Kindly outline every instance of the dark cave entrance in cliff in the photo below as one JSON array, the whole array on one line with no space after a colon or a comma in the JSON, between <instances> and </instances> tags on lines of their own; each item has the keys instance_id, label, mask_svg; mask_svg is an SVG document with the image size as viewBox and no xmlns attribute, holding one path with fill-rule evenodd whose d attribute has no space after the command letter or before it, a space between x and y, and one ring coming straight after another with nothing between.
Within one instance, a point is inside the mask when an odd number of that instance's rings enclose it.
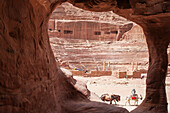
<instances>
[{"instance_id":1,"label":"dark cave entrance in cliff","mask_svg":"<svg viewBox=\"0 0 170 113\"><path fill-rule=\"evenodd\" d=\"M125 97L131 94L131 89L136 89L138 94L142 94L143 98L145 95L145 82L148 65L148 52L144 34L142 28L138 25L110 12L95 12L87 11L77 8L73 6L68 3L65 3L55 9L49 21L49 34L51 46L56 60L60 65L60 67L68 70L72 72L74 78L77 80L84 80L89 90L94 92L92 100L100 99L98 97L105 93L120 94L122 99L123 100L121 104L125 103ZM145 78L141 80L141 74ZM121 94L123 92L127 92L128 93ZM141 85L136 85L139 83ZM114 90L120 88L119 90Z\"/></svg>"}]
</instances>

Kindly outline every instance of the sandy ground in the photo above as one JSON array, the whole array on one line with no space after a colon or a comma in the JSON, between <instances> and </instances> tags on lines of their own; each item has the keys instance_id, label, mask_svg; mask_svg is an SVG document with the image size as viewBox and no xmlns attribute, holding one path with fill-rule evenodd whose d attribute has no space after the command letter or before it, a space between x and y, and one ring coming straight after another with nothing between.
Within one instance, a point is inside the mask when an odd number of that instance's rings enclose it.
<instances>
[{"instance_id":1,"label":"sandy ground","mask_svg":"<svg viewBox=\"0 0 170 113\"><path fill-rule=\"evenodd\" d=\"M128 105L128 102L125 106L126 98L127 96L131 95L131 91L132 89L136 89L136 93L139 94L141 94L144 98L145 96L146 83L145 85L146 80L145 78L143 79L119 79L111 76L93 77L86 77L74 76L75 79L80 80L86 82L88 89L92 92L93 92L100 97L103 94L108 93L113 94L117 94L121 96L121 101L119 101L117 106L120 106L125 108L129 110L130 111L136 108L138 106L134 106L132 101L132 103L131 103L133 106ZM167 84L166 88L168 104L170 101L170 77L167 77L166 80L166 84ZM93 101L97 101L102 102L100 99L94 96L90 99ZM169 112L167 113L170 113L170 105L168 105ZM139 105L142 101L143 100L139 100ZM110 103L106 102L104 103L108 103L108 104ZM113 103L114 105L114 102Z\"/></svg>"}]
</instances>

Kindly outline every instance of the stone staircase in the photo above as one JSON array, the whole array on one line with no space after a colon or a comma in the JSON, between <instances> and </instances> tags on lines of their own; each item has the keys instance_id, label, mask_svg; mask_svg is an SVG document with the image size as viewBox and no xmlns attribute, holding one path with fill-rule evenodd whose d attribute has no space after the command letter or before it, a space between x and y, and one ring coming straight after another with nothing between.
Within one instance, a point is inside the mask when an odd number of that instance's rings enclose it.
<instances>
[{"instance_id":1,"label":"stone staircase","mask_svg":"<svg viewBox=\"0 0 170 113\"><path fill-rule=\"evenodd\" d=\"M72 70L75 68L77 68L91 71L93 70L97 70L102 71L104 63L106 67L106 70L119 71L125 71L129 70L130 71L132 70L132 64L135 64L133 67L136 67L136 63L138 63L138 70L142 69L147 70L148 62L148 52L147 47L145 42L138 42L132 43L123 41L111 42L107 41L87 40L73 39L75 40L69 39L69 40L62 38L52 37L54 38L50 38L52 49L57 60L60 62L61 66L63 66ZM107 65L111 64L110 65L110 66ZM66 65L61 65L64 64Z\"/></svg>"}]
</instances>

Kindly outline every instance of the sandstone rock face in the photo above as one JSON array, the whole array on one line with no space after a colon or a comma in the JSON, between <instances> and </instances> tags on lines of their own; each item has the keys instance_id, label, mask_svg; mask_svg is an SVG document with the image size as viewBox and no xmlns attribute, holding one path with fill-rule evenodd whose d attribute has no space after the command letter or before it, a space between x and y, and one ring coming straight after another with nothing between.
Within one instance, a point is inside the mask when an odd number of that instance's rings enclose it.
<instances>
[{"instance_id":1,"label":"sandstone rock face","mask_svg":"<svg viewBox=\"0 0 170 113\"><path fill-rule=\"evenodd\" d=\"M96 102L91 102L81 93L75 89L67 79L63 72L59 69L55 62L55 60L51 50L48 37L47 26L49 16L56 6L67 0L31 0L30 1L24 0L1 0L0 3L0 66L0 100L1 104L0 108L0 112L5 113L5 112L12 113L24 112L40 113L44 112L53 113L55 112L60 113L88 113L92 112L95 113L128 113L127 109L119 108L114 106ZM132 112L135 113L167 113L167 103L165 89L165 79L167 71L168 59L167 50L170 40L169 36L170 26L169 28L170 20L170 2L166 0L159 0L161 1L154 0L150 1L146 0L130 0L125 2L121 0L86 0L88 1L80 0L68 0L71 3L76 6L87 10L100 11L109 11L111 10L118 14L123 16L139 24L143 27L147 40L149 51L149 67L147 80L146 97L142 104Z\"/></svg>"},{"instance_id":2,"label":"sandstone rock face","mask_svg":"<svg viewBox=\"0 0 170 113\"><path fill-rule=\"evenodd\" d=\"M67 2L65 2L60 5L61 6L56 7L51 16L50 15L50 20L56 19L59 20L87 20L104 21L108 21L114 23L115 23L115 22L120 24L121 23L126 23L131 22L125 18L122 17L116 14L111 11L103 12L94 12L86 10L84 10L80 8L78 8Z\"/></svg>"},{"instance_id":3,"label":"sandstone rock face","mask_svg":"<svg viewBox=\"0 0 170 113\"><path fill-rule=\"evenodd\" d=\"M85 82L78 80L74 79L72 73L68 70L64 68L60 68L62 71L66 76L72 85L79 91L89 98L91 93L87 88L87 86Z\"/></svg>"},{"instance_id":4,"label":"sandstone rock face","mask_svg":"<svg viewBox=\"0 0 170 113\"><path fill-rule=\"evenodd\" d=\"M133 23L131 22L122 24L109 22L105 21L84 20L58 20L54 19L56 20L50 20L49 27L49 36L52 37L56 37L70 39L76 39L93 40L98 40L115 41L120 40L120 39L124 33L128 31L133 27Z\"/></svg>"},{"instance_id":5,"label":"sandstone rock face","mask_svg":"<svg viewBox=\"0 0 170 113\"><path fill-rule=\"evenodd\" d=\"M60 5L62 6L57 7L52 14L49 21L49 25L48 30L49 28L49 34L50 38L53 37L77 39L92 40L108 40L113 41L120 40L123 34L131 29L134 23L125 19L125 18L119 16L110 11L106 12L94 12L88 11L75 7L71 4L67 2L62 4Z\"/></svg>"}]
</instances>

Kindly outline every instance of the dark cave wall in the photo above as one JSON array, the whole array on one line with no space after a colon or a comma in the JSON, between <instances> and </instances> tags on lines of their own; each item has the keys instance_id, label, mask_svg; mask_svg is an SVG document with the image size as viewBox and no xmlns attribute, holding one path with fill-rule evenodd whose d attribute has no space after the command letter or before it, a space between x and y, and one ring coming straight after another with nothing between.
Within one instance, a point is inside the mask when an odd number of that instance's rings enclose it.
<instances>
[{"instance_id":1,"label":"dark cave wall","mask_svg":"<svg viewBox=\"0 0 170 113\"><path fill-rule=\"evenodd\" d=\"M10 0L1 0L0 3L0 64L0 104L1 102L0 111L1 113L30 112L36 112L34 113L43 112L54 112L57 107L55 93L57 92L55 86L57 78L56 77L57 72L56 65L49 43L47 31L47 25L48 19L47 12L44 7L43 7L37 2L33 1L29 1L17 0L18 1ZM39 13L43 11L45 13Z\"/></svg>"}]
</instances>

